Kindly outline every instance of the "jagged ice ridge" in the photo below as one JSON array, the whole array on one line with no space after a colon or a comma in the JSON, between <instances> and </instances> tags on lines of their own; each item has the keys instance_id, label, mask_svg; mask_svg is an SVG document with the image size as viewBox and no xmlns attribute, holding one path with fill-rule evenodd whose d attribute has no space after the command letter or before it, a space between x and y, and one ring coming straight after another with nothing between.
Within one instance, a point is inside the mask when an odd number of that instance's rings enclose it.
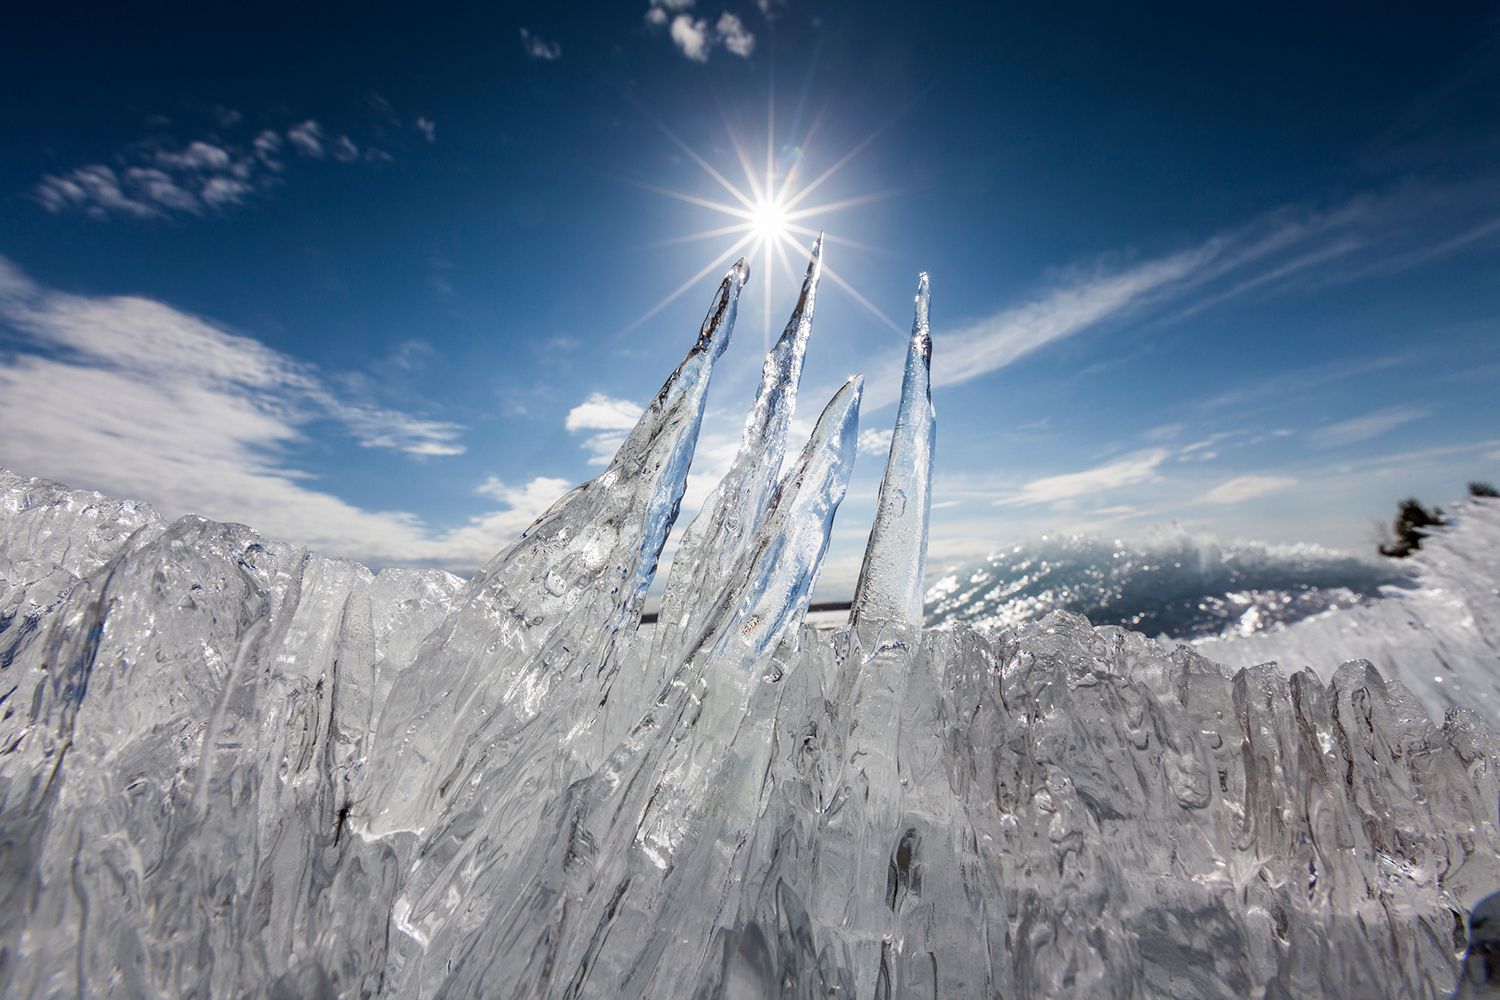
<instances>
[{"instance_id":1,"label":"jagged ice ridge","mask_svg":"<svg viewBox=\"0 0 1500 1000\"><path fill-rule=\"evenodd\" d=\"M1500 881L1495 735L1473 710L1456 705L1435 723L1406 688L1357 661L1322 679L1265 665L1230 671L1196 652L1061 612L1016 628L922 627L922 588L935 431L929 384L928 286L923 276L892 441L849 628L817 632L802 622L855 457L861 384L856 376L830 399L802 451L781 470L820 278L820 240L786 331L772 349L731 470L683 537L656 628L638 628L642 604L681 501L714 365L728 344L747 267L739 261L721 282L696 341L602 475L570 492L468 582L444 573L366 569L193 516L166 523L147 507L0 472L0 989L6 996L755 997L1441 997L1455 985L1469 908Z\"/></svg>"}]
</instances>

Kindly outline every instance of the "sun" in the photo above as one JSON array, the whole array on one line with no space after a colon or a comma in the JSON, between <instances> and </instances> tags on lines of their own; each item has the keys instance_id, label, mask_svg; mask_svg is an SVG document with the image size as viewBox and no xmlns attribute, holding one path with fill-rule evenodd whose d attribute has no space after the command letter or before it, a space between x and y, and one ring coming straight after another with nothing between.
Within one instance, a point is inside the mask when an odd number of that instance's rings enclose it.
<instances>
[{"instance_id":1,"label":"sun","mask_svg":"<svg viewBox=\"0 0 1500 1000\"><path fill-rule=\"evenodd\" d=\"M787 207L780 198L773 196L758 198L750 214L751 230L762 243L770 245L779 245L783 239L790 240L789 221Z\"/></svg>"},{"instance_id":2,"label":"sun","mask_svg":"<svg viewBox=\"0 0 1500 1000\"><path fill-rule=\"evenodd\" d=\"M806 243L820 236L827 242L869 250L873 248L826 232L826 218L832 213L892 197L893 192L875 192L815 202L810 197L869 145L884 128L877 129L809 181L800 172L808 162L805 147L807 140L778 148L769 116L762 163L751 156L744 141L725 121L740 176L738 184L728 176L735 169L721 170L638 105L643 115L704 172L730 200L638 182L639 186L708 211L716 226L662 241L658 245L680 244L722 238L727 245L695 273L619 334L636 329L707 276L739 254L748 257L753 272L762 275L760 282L763 299L763 339L769 344L774 283L777 272L794 287L800 279L793 262L806 252ZM824 257L822 273L903 340L908 333L839 274Z\"/></svg>"}]
</instances>

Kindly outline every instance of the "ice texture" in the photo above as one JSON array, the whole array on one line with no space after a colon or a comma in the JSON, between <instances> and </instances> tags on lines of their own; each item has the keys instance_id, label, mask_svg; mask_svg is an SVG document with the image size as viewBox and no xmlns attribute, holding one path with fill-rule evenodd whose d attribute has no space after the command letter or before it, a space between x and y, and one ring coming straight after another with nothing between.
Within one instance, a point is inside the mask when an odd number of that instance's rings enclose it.
<instances>
[{"instance_id":1,"label":"ice texture","mask_svg":"<svg viewBox=\"0 0 1500 1000\"><path fill-rule=\"evenodd\" d=\"M1411 558L1401 561L1413 574L1409 580L1379 589L1381 599L1335 610L1250 636L1230 635L1206 637L1196 644L1201 653L1234 666L1275 661L1292 670L1309 667L1326 678L1346 659L1361 658L1371 661L1388 678L1398 680L1414 693L1436 718L1457 705L1477 710L1492 727L1500 723L1500 545L1500 499L1471 497L1453 503L1447 524L1435 528Z\"/></svg>"},{"instance_id":2,"label":"ice texture","mask_svg":"<svg viewBox=\"0 0 1500 1000\"><path fill-rule=\"evenodd\" d=\"M877 502L876 513L851 607L850 622L886 621L917 625L922 624L928 523L931 500L930 478L936 439L936 424L930 389L931 340L929 329L929 277L922 273L915 298L915 316L906 361L898 411Z\"/></svg>"},{"instance_id":3,"label":"ice texture","mask_svg":"<svg viewBox=\"0 0 1500 1000\"><path fill-rule=\"evenodd\" d=\"M692 644L706 617L705 593L722 581L757 535L784 459L787 433L796 402L820 278L823 236L814 244L798 300L786 328L765 359L759 388L745 422L741 443L728 472L709 497L700 515L689 525L678 548L653 635L652 660L673 663L683 658L682 643Z\"/></svg>"},{"instance_id":4,"label":"ice texture","mask_svg":"<svg viewBox=\"0 0 1500 1000\"><path fill-rule=\"evenodd\" d=\"M1441 997L1484 988L1492 929L1473 907L1500 883L1500 744L1476 711L1456 706L1435 722L1406 687L1359 660L1322 677L1266 665L1229 669L1192 650L1060 611L1017 627L923 626L911 604L921 578L933 439L924 281L899 413L852 627L820 632L803 621L857 450L861 381L854 377L833 395L796 458L781 466L820 267L816 251L787 333L771 351L740 455L675 562L663 628L639 629L641 600L680 503L714 362L727 343L746 269L736 264L718 290L697 341L602 476L571 492L468 582L437 572L366 569L193 516L168 523L147 508L0 472L0 993L6 996L869 998L1001 996L1015 998ZM1495 543L1491 508L1474 507L1455 530ZM1464 594L1476 618L1496 614L1478 586ZM1427 568L1449 559L1437 538Z\"/></svg>"}]
</instances>

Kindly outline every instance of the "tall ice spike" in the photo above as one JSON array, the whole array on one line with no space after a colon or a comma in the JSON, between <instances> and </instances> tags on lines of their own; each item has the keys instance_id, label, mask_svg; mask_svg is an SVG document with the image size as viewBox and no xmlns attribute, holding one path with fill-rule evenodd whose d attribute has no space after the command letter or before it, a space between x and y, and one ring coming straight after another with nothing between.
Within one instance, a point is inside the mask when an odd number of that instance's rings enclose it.
<instances>
[{"instance_id":1,"label":"tall ice spike","mask_svg":"<svg viewBox=\"0 0 1500 1000\"><path fill-rule=\"evenodd\" d=\"M663 670L671 671L681 650L677 644L701 631L706 611L701 595L714 592L754 538L765 517L785 452L787 429L794 411L822 267L823 234L814 243L797 303L781 337L764 359L761 384L745 422L741 444L730 469L710 497L699 516L685 532L672 567L653 642L655 660L664 657Z\"/></svg>"},{"instance_id":2,"label":"tall ice spike","mask_svg":"<svg viewBox=\"0 0 1500 1000\"><path fill-rule=\"evenodd\" d=\"M664 542L676 517L695 447L714 364L729 340L748 266L742 257L719 286L696 343L642 415L605 472L564 496L470 582L463 601L423 643L413 663L400 675L379 719L371 772L380 774L370 806L370 834L425 830L443 816L446 822L484 804L473 799L483 770L506 736L544 712L596 704L609 676L617 634L635 627Z\"/></svg>"},{"instance_id":3,"label":"tall ice spike","mask_svg":"<svg viewBox=\"0 0 1500 1000\"><path fill-rule=\"evenodd\" d=\"M931 471L936 429L930 389L931 344L928 315L930 293L928 274L921 273L916 294L914 324L908 350L897 417L875 515L851 609L851 624L857 625L863 620L879 620L919 626L923 619L924 574L930 509Z\"/></svg>"},{"instance_id":4,"label":"tall ice spike","mask_svg":"<svg viewBox=\"0 0 1500 1000\"><path fill-rule=\"evenodd\" d=\"M453 970L435 991L444 996L482 996L484 982L566 983L565 997L686 996L703 955L696 928L717 922L741 877L745 855L723 845L747 842L756 821L775 741L772 737L784 668L770 661L803 620L856 455L862 378L854 375L829 401L795 463L773 492L763 524L713 598L703 594L702 632L653 703L595 772L577 783L547 785L552 800L535 808L546 816L517 865L477 864L485 897L502 902L481 921L455 922L452 937L430 938L422 962L430 970ZM673 904L690 892L696 905ZM673 970L670 983L658 976L661 969ZM554 995L533 987L526 995Z\"/></svg>"}]
</instances>

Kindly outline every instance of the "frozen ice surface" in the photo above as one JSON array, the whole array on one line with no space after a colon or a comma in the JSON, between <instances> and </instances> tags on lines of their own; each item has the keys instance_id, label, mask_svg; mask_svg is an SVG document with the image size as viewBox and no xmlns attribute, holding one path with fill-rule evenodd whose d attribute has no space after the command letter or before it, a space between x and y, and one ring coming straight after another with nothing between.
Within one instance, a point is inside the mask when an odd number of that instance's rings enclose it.
<instances>
[{"instance_id":1,"label":"frozen ice surface","mask_svg":"<svg viewBox=\"0 0 1500 1000\"><path fill-rule=\"evenodd\" d=\"M697 342L602 476L572 492L467 583L442 573L367 569L259 538L251 529L190 517L167 523L145 507L0 473L0 992L6 996L425 997L1443 997L1481 983L1491 931L1469 911L1500 883L1496 737L1476 712L1459 706L1433 719L1403 685L1360 661L1327 673L1222 667L1196 652L1060 611L1020 627L920 626L909 603L924 545L932 434L924 342L914 338L907 380L854 627L820 632L802 623L856 450L860 381L836 392L798 456L779 472L818 277L815 259L787 335L772 352L740 456L674 571L671 632L638 633L640 603L680 500L714 361L729 338L743 265L721 284ZM1481 635L1493 637L1496 595L1481 582L1498 520L1479 505L1425 552L1421 586L1467 587L1420 606L1423 622L1461 598Z\"/></svg>"},{"instance_id":2,"label":"frozen ice surface","mask_svg":"<svg viewBox=\"0 0 1500 1000\"><path fill-rule=\"evenodd\" d=\"M1202 639L1195 647L1206 656L1233 666L1275 661L1290 671L1309 667L1327 679L1346 660L1358 658L1372 662L1386 678L1400 681L1420 699L1435 719L1455 705L1477 710L1492 727L1500 723L1500 501L1489 498L1467 498L1454 503L1448 525L1434 529L1421 548L1407 560L1415 574L1407 585L1385 587L1379 600L1342 608L1248 636L1226 635Z\"/></svg>"},{"instance_id":3,"label":"frozen ice surface","mask_svg":"<svg viewBox=\"0 0 1500 1000\"><path fill-rule=\"evenodd\" d=\"M1252 542L1220 542L1212 537L1174 527L1153 529L1126 539L1061 534L1000 549L981 562L944 567L927 592L928 624L960 619L978 625L1015 627L1053 610L1070 610L1101 624L1121 624L1150 635L1184 641L1230 633L1249 635L1328 611L1378 599L1384 586L1411 584L1412 569L1407 560L1355 556L1310 544L1274 545Z\"/></svg>"}]
</instances>

